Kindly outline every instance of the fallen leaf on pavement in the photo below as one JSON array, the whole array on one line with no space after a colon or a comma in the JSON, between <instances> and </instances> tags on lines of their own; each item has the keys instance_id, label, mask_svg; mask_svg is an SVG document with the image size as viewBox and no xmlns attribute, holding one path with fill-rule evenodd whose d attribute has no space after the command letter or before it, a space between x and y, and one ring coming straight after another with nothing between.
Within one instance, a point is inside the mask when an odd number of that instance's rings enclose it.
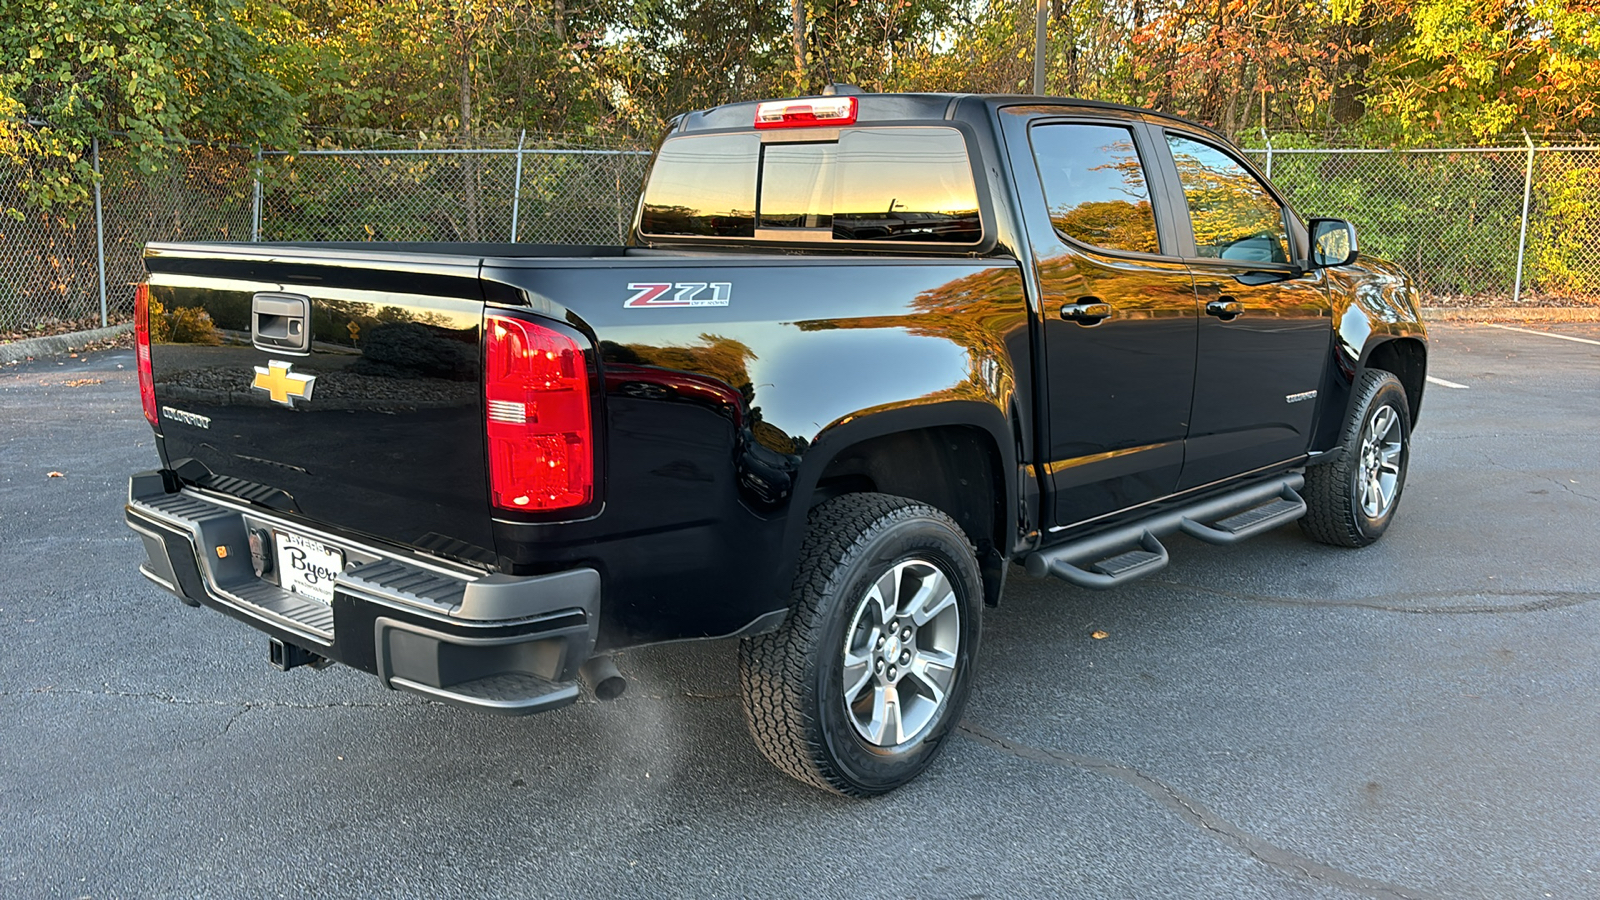
<instances>
[{"instance_id":1,"label":"fallen leaf on pavement","mask_svg":"<svg viewBox=\"0 0 1600 900\"><path fill-rule=\"evenodd\" d=\"M1096 631L1091 634L1092 639L1102 640L1109 637L1109 633L1105 631Z\"/></svg>"},{"instance_id":2,"label":"fallen leaf on pavement","mask_svg":"<svg viewBox=\"0 0 1600 900\"><path fill-rule=\"evenodd\" d=\"M50 471L47 476L49 478L65 478L65 473L57 471Z\"/></svg>"}]
</instances>

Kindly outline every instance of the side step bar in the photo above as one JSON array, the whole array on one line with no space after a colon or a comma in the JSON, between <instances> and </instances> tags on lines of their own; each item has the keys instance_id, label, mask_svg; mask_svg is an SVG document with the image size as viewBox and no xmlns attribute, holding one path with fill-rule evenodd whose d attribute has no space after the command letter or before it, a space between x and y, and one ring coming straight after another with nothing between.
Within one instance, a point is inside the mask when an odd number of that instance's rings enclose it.
<instances>
[{"instance_id":1,"label":"side step bar","mask_svg":"<svg viewBox=\"0 0 1600 900\"><path fill-rule=\"evenodd\" d=\"M1305 483L1302 474L1293 474L1173 510L1089 538L1034 552L1025 559L1025 568L1032 577L1052 575L1082 587L1100 589L1112 588L1164 569L1170 557L1159 539L1179 531L1211 544L1230 545L1304 516L1307 506L1298 493Z\"/></svg>"}]
</instances>

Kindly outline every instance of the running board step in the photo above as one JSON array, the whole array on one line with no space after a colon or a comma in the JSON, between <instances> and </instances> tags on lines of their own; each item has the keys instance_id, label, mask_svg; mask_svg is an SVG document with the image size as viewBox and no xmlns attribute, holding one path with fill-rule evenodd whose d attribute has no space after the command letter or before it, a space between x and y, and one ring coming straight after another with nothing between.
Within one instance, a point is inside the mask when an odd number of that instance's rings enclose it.
<instances>
[{"instance_id":1,"label":"running board step","mask_svg":"<svg viewBox=\"0 0 1600 900\"><path fill-rule=\"evenodd\" d=\"M1026 570L1034 577L1053 575L1078 586L1099 589L1115 587L1161 570L1168 563L1168 552L1158 538L1180 531L1205 542L1221 545L1232 544L1304 516L1307 507L1297 491L1305 484L1302 474L1292 474L1159 514L1104 533L1035 552L1025 559Z\"/></svg>"},{"instance_id":2,"label":"running board step","mask_svg":"<svg viewBox=\"0 0 1600 900\"><path fill-rule=\"evenodd\" d=\"M1183 532L1195 538L1212 544L1229 545L1296 520L1305 515L1307 508L1305 501L1295 491L1286 489L1286 494L1271 502L1227 517L1209 525L1187 517L1182 520L1180 527Z\"/></svg>"}]
</instances>

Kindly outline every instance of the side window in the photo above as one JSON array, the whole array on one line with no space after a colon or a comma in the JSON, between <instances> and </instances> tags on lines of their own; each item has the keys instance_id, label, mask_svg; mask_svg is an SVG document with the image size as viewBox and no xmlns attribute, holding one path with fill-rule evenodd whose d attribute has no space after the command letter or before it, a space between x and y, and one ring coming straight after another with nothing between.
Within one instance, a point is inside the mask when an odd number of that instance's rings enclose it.
<instances>
[{"instance_id":1,"label":"side window","mask_svg":"<svg viewBox=\"0 0 1600 900\"><path fill-rule=\"evenodd\" d=\"M1159 254L1158 235L1146 177L1131 130L1119 126L1080 124L1047 124L1033 127L1031 141L1051 221L1056 231L1081 243L1112 250Z\"/></svg>"},{"instance_id":2,"label":"side window","mask_svg":"<svg viewBox=\"0 0 1600 900\"><path fill-rule=\"evenodd\" d=\"M1169 134L1167 138L1187 203L1199 256L1205 258L1284 263L1290 262L1284 212L1277 202L1241 164L1222 150L1190 138Z\"/></svg>"}]
</instances>

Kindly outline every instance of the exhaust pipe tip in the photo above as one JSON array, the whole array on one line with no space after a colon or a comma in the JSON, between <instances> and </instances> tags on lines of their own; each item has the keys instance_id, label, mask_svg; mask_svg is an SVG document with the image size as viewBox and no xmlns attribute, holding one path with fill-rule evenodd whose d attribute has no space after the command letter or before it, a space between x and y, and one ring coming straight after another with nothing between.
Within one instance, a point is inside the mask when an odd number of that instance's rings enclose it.
<instances>
[{"instance_id":1,"label":"exhaust pipe tip","mask_svg":"<svg viewBox=\"0 0 1600 900\"><path fill-rule=\"evenodd\" d=\"M618 669L613 658L603 655L592 657L581 666L579 673L581 680L597 699L610 701L620 697L626 690L627 682Z\"/></svg>"}]
</instances>

